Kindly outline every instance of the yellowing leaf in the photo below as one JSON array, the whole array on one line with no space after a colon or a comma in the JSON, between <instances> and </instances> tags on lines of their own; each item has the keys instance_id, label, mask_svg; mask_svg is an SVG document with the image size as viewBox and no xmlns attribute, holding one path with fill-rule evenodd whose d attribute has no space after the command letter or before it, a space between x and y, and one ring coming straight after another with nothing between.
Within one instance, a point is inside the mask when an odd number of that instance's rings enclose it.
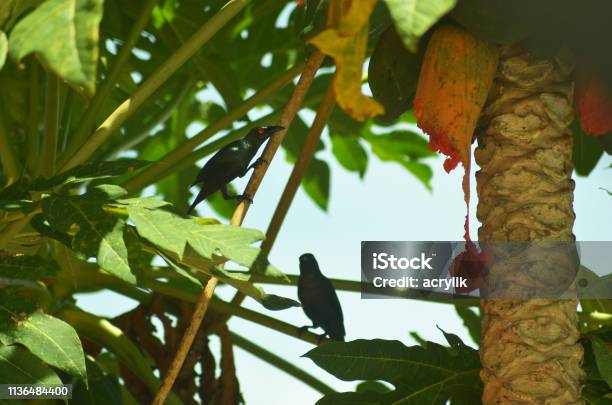
<instances>
[{"instance_id":1,"label":"yellowing leaf","mask_svg":"<svg viewBox=\"0 0 612 405\"><path fill-rule=\"evenodd\" d=\"M376 4L376 0L351 0L340 2L340 13L337 24L314 37L310 41L324 53L333 57L336 63L337 71L334 80L334 87L337 101L341 108L354 118L361 121L382 114L384 110L381 104L369 97L362 94L361 89L362 69L366 52L369 17Z\"/></svg>"}]
</instances>

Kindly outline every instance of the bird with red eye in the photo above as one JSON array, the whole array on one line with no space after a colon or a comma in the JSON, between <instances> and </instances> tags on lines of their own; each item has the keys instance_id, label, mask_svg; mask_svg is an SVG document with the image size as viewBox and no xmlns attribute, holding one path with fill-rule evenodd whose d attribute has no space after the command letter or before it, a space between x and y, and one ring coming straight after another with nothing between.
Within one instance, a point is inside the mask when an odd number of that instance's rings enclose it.
<instances>
[{"instance_id":1,"label":"bird with red eye","mask_svg":"<svg viewBox=\"0 0 612 405\"><path fill-rule=\"evenodd\" d=\"M229 144L220 149L216 154L211 157L200 171L192 185L201 184L201 189L188 210L187 215L202 201L217 191L221 191L224 199L248 200L252 203L251 197L244 195L229 195L227 188L230 182L239 177L243 177L250 169L254 169L260 165L267 162L261 158L256 159L252 164L248 165L254 157L261 146L269 137L283 130L283 126L269 126L265 127L256 127L250 130L245 137Z\"/></svg>"}]
</instances>

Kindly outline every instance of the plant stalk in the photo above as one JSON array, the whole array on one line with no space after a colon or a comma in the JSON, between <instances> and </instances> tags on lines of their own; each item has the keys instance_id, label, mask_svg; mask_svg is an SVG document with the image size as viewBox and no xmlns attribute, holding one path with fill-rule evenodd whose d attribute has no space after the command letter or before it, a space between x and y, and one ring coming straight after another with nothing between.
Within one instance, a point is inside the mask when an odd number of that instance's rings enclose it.
<instances>
[{"instance_id":1,"label":"plant stalk","mask_svg":"<svg viewBox=\"0 0 612 405\"><path fill-rule=\"evenodd\" d=\"M222 9L205 24L159 68L145 81L139 86L132 96L123 102L93 133L73 156L69 156L61 170L65 171L83 163L92 156L95 152L142 104L190 58L231 19L237 15L251 0L230 0Z\"/></svg>"},{"instance_id":2,"label":"plant stalk","mask_svg":"<svg viewBox=\"0 0 612 405\"><path fill-rule=\"evenodd\" d=\"M118 77L131 55L132 50L140 37L141 33L147 24L149 20L152 10L157 1L155 0L146 0L125 42L118 53L116 59L103 83L95 94L79 123L74 135L70 141L69 145L62 158L61 165L63 166L66 160L70 158L79 148L85 140L88 134L92 129L96 115L100 110L107 97L116 84Z\"/></svg>"},{"instance_id":3,"label":"plant stalk","mask_svg":"<svg viewBox=\"0 0 612 405\"><path fill-rule=\"evenodd\" d=\"M37 174L51 177L55 172L55 167L58 144L60 112L61 107L60 102L60 78L49 70L47 73L45 120L45 134L42 140L42 145L40 161Z\"/></svg>"}]
</instances>

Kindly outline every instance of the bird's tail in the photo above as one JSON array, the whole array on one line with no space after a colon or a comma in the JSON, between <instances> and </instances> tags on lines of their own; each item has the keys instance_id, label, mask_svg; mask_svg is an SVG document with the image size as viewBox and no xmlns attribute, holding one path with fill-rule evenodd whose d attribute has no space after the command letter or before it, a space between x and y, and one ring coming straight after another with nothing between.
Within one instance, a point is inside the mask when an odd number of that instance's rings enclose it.
<instances>
[{"instance_id":1,"label":"bird's tail","mask_svg":"<svg viewBox=\"0 0 612 405\"><path fill-rule=\"evenodd\" d=\"M344 333L332 332L330 332L329 335L330 339L343 342L345 341L345 337Z\"/></svg>"},{"instance_id":2,"label":"bird's tail","mask_svg":"<svg viewBox=\"0 0 612 405\"><path fill-rule=\"evenodd\" d=\"M206 196L206 195L203 189L197 195L193 202L189 208L186 213L186 215L190 215L190 214L195 208Z\"/></svg>"}]
</instances>

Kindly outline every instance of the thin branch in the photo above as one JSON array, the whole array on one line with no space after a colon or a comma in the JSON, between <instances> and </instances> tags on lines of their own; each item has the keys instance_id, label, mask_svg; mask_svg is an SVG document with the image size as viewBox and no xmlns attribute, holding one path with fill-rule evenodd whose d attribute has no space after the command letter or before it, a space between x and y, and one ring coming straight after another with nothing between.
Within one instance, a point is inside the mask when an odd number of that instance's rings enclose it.
<instances>
[{"instance_id":1,"label":"thin branch","mask_svg":"<svg viewBox=\"0 0 612 405\"><path fill-rule=\"evenodd\" d=\"M161 386L153 401L153 405L163 405L182 367L184 361L198 332L201 322L207 310L212 297L213 293L218 281L216 278L211 278L202 291L199 297L192 315L192 319L181 340L180 344Z\"/></svg>"},{"instance_id":2,"label":"thin branch","mask_svg":"<svg viewBox=\"0 0 612 405\"><path fill-rule=\"evenodd\" d=\"M307 91L312 83L315 74L325 57L320 51L316 50L309 58L304 68L304 72L301 76L292 96L285 108L279 120L278 125L282 126L286 129L272 136L267 144L261 157L266 163L258 166L251 177L244 193L252 198L254 197L259 187L276 152L280 146L290 125L301 106ZM237 225L241 225L250 206L250 202L244 198L238 205L232 217L231 223Z\"/></svg>"},{"instance_id":3,"label":"thin branch","mask_svg":"<svg viewBox=\"0 0 612 405\"><path fill-rule=\"evenodd\" d=\"M200 327L218 281L215 277L210 277L196 303L196 308L192 316L189 327L182 338L177 353L173 359L161 388L153 403L157 405L162 405L167 394L170 390L181 368L187 354ZM279 121L279 125L288 128L297 113L318 69L325 57L320 52L316 51L304 64L304 69L290 99L283 112ZM254 172L247 186L247 195L254 196L267 170L267 164L259 166ZM270 164L272 160L283 139L286 129L270 139L262 157ZM237 208L231 221L232 225L240 226L246 213L246 209L241 203Z\"/></svg>"},{"instance_id":4,"label":"thin branch","mask_svg":"<svg viewBox=\"0 0 612 405\"><path fill-rule=\"evenodd\" d=\"M60 112L61 107L60 102L60 78L50 71L47 71L47 79L45 105L45 121L44 128L45 134L42 140L42 144L41 155L39 159L39 165L36 173L50 178L55 172L55 167L58 144Z\"/></svg>"},{"instance_id":5,"label":"thin branch","mask_svg":"<svg viewBox=\"0 0 612 405\"><path fill-rule=\"evenodd\" d=\"M323 130L335 106L336 102L334 90L334 80L329 85L323 100L320 106L302 147L300 154L294 166L281 197L277 205L270 223L266 232L266 236L262 244L261 248L266 255L269 254L274 243L291 204L318 146Z\"/></svg>"},{"instance_id":6,"label":"thin branch","mask_svg":"<svg viewBox=\"0 0 612 405\"><path fill-rule=\"evenodd\" d=\"M234 345L261 359L292 376L316 390L323 394L328 394L336 392L335 390L317 378L282 358L260 346L237 334L230 332Z\"/></svg>"},{"instance_id":7,"label":"thin branch","mask_svg":"<svg viewBox=\"0 0 612 405\"><path fill-rule=\"evenodd\" d=\"M92 128L96 115L100 110L108 95L115 85L118 77L131 55L132 50L140 37L141 33L148 23L152 10L158 0L147 0L142 7L138 16L125 42L119 51L115 60L103 83L93 97L78 126L62 158L61 166L75 153L85 140Z\"/></svg>"},{"instance_id":8,"label":"thin branch","mask_svg":"<svg viewBox=\"0 0 612 405\"><path fill-rule=\"evenodd\" d=\"M232 125L233 122L243 116L254 107L269 99L270 97L289 84L303 69L303 64L299 63L290 69L275 80L238 106L229 112L221 119L207 127L191 138L182 143L175 149L166 155L155 164L123 183L122 187L132 194L141 189L160 180L176 171L177 165L181 164L185 158L189 156L198 146L222 130Z\"/></svg>"},{"instance_id":9,"label":"thin branch","mask_svg":"<svg viewBox=\"0 0 612 405\"><path fill-rule=\"evenodd\" d=\"M62 168L63 172L84 162L91 157L94 153L142 104L190 58L220 29L232 18L237 15L251 0L230 0L221 10L206 23L160 67L145 81L141 84L131 96L126 100L102 123L73 156L69 156L67 161Z\"/></svg>"}]
</instances>

